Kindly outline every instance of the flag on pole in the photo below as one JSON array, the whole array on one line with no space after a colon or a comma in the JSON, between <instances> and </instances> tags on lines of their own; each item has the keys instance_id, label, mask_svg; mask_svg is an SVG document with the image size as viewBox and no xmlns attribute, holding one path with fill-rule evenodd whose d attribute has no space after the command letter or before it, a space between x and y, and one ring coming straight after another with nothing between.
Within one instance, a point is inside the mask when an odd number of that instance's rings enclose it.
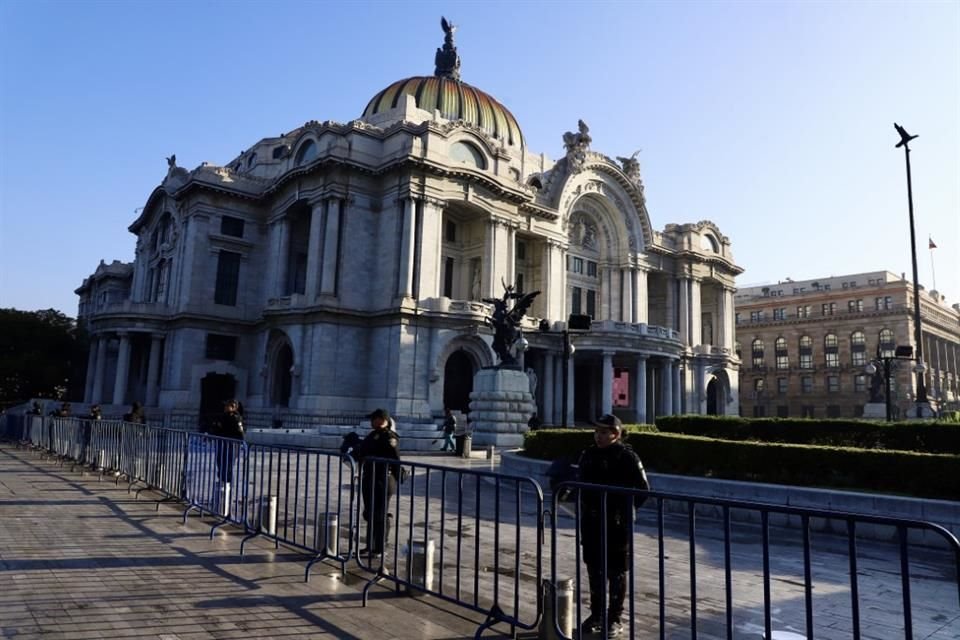
<instances>
[{"instance_id":1,"label":"flag on pole","mask_svg":"<svg viewBox=\"0 0 960 640\"><path fill-rule=\"evenodd\" d=\"M932 239L932 237L928 236L929 245L929 249L933 249L937 248L937 246Z\"/></svg>"}]
</instances>

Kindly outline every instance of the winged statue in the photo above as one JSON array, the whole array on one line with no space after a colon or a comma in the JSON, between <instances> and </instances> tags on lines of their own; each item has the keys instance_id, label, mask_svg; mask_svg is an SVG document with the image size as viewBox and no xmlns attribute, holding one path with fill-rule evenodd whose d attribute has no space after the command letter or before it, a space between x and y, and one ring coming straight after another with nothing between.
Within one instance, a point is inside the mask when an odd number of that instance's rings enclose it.
<instances>
[{"instance_id":1,"label":"winged statue","mask_svg":"<svg viewBox=\"0 0 960 640\"><path fill-rule=\"evenodd\" d=\"M505 291L502 298L486 298L482 301L494 305L493 315L486 320L494 329L494 338L492 347L500 360L499 367L509 367L518 365L514 347L521 334L520 326L523 318L540 292L518 293L513 285L507 285L503 283ZM514 300L512 307L508 308L509 300Z\"/></svg>"}]
</instances>

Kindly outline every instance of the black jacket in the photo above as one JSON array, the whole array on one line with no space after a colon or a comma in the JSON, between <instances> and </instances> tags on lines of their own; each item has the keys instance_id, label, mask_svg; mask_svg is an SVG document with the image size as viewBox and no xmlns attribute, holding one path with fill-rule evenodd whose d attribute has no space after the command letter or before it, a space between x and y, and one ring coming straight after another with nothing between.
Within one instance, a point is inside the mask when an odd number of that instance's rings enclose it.
<instances>
[{"instance_id":1,"label":"black jacket","mask_svg":"<svg viewBox=\"0 0 960 640\"><path fill-rule=\"evenodd\" d=\"M244 430L242 418L238 413L226 413L225 411L213 425L212 435L234 439L243 440L244 436Z\"/></svg>"},{"instance_id":2,"label":"black jacket","mask_svg":"<svg viewBox=\"0 0 960 640\"><path fill-rule=\"evenodd\" d=\"M399 437L397 433L388 427L383 429L372 429L365 438L356 445L350 453L358 464L362 464L365 458L369 457L390 459L399 461ZM396 479L400 476L400 465L390 465L390 472ZM377 470L372 477L379 478L383 472Z\"/></svg>"},{"instance_id":3,"label":"black jacket","mask_svg":"<svg viewBox=\"0 0 960 640\"><path fill-rule=\"evenodd\" d=\"M619 441L604 448L592 446L582 452L578 465L578 482L647 490L649 486L640 458L630 446ZM607 519L610 524L632 523L633 517L629 496L612 496L607 505ZM585 520L599 518L602 513L602 491L583 490L581 494L581 518ZM639 499L632 502L634 507L639 506Z\"/></svg>"}]
</instances>

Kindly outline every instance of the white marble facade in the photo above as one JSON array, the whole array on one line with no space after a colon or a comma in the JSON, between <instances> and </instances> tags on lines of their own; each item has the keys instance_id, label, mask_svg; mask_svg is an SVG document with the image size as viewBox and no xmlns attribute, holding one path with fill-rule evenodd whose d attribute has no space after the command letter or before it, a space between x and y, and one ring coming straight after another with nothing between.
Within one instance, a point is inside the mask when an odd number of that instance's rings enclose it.
<instances>
[{"instance_id":1,"label":"white marble facade","mask_svg":"<svg viewBox=\"0 0 960 640\"><path fill-rule=\"evenodd\" d=\"M102 265L80 286L81 320L92 334L86 401L122 405L137 399L161 410L186 413L215 410L223 396L238 396L253 421L307 422L356 417L379 405L408 422L433 422L447 405L465 411L474 373L495 361L484 298L502 296L504 283L540 292L527 319L525 359L540 417L547 424L582 421L611 410L628 420L651 421L657 415L680 413L738 414L738 360L733 351L733 280L741 270L732 259L730 242L713 223L671 224L655 232L646 208L638 161L634 157L613 159L592 148L588 126L556 137L564 157L555 162L527 148L519 125L503 104L461 80L439 57L436 75L399 80L374 96L359 119L346 123L311 121L281 136L264 138L221 167L205 163L190 171L168 158L168 173L129 228L137 238L134 264ZM577 336L569 367L568 407L562 407L562 329L570 312L593 316L591 332Z\"/></svg>"}]
</instances>

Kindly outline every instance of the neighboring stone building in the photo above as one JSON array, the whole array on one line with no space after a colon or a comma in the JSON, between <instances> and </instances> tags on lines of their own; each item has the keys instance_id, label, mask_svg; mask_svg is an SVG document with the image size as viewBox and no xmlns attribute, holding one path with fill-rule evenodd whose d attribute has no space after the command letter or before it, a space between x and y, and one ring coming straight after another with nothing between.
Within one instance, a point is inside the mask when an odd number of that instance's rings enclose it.
<instances>
[{"instance_id":1,"label":"neighboring stone building","mask_svg":"<svg viewBox=\"0 0 960 640\"><path fill-rule=\"evenodd\" d=\"M864 367L879 354L892 357L897 346L914 347L913 285L904 278L887 271L875 272L741 288L736 295L736 321L737 349L744 359L741 371L741 408L744 416L841 417L860 417L869 398L871 380ZM958 409L958 365L960 361L960 305L947 306L938 292L921 290L920 307L927 394L933 405L942 409ZM913 362L898 361L890 392L895 415L905 416L913 403L916 377Z\"/></svg>"},{"instance_id":2,"label":"neighboring stone building","mask_svg":"<svg viewBox=\"0 0 960 640\"><path fill-rule=\"evenodd\" d=\"M135 263L125 267L125 299L102 298L103 266L80 287L81 316L93 339L86 400L125 405L136 398L165 411L214 412L223 397L236 396L245 404L249 423L301 425L327 421L351 421L380 405L410 423L433 421L445 406L467 411L474 373L494 364L485 298L500 297L507 282L523 291L542 290L527 317L525 363L542 421L561 423L562 329L570 312L595 318L590 334L578 336L569 368L568 419L587 420L611 409L638 421L676 412L738 413L737 361L733 354L733 290L737 273L729 241L711 221L653 229L645 204L639 166L635 157L614 159L593 150L587 125L562 136L566 156L555 162L529 150L514 115L490 95L459 80L459 60L450 30L437 56L435 76L403 79L374 94L359 119L344 124L312 121L279 136L262 139L223 167L205 163L190 172L168 158L169 170L129 229L137 238Z\"/></svg>"}]
</instances>

